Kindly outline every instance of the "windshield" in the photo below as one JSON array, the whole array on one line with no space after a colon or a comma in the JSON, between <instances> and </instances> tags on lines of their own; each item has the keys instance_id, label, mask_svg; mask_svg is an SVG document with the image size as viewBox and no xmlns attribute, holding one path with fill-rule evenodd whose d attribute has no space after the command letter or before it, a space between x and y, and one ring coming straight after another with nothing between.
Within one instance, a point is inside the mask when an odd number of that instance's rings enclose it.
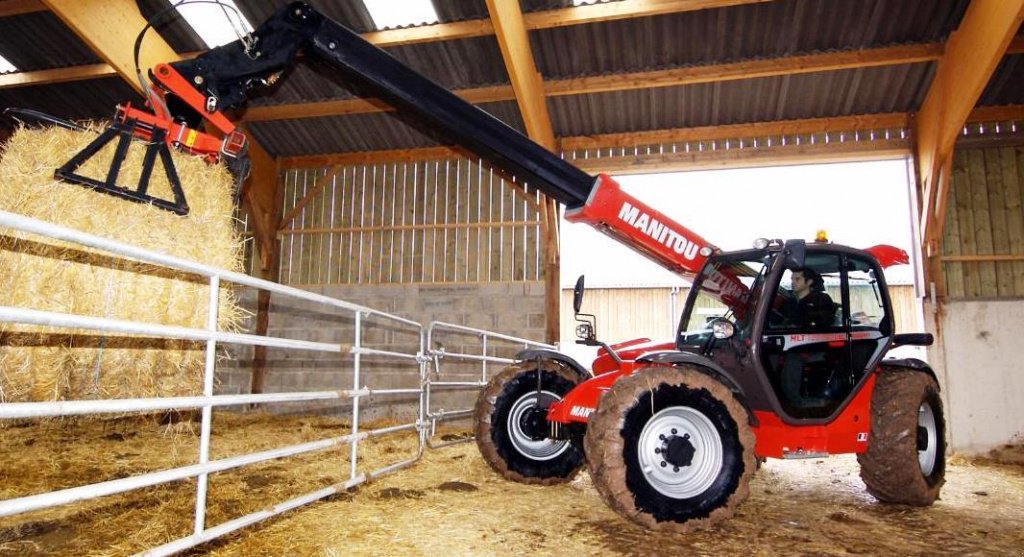
<instances>
[{"instance_id":1,"label":"windshield","mask_svg":"<svg viewBox=\"0 0 1024 557\"><path fill-rule=\"evenodd\" d=\"M718 256L709 261L691 288L695 288L687 298L687 307L679 327L680 339L686 345L700 342L700 332L707 330L711 321L722 317L735 321L738 331L745 330L755 310L770 258L764 251L758 251Z\"/></svg>"}]
</instances>

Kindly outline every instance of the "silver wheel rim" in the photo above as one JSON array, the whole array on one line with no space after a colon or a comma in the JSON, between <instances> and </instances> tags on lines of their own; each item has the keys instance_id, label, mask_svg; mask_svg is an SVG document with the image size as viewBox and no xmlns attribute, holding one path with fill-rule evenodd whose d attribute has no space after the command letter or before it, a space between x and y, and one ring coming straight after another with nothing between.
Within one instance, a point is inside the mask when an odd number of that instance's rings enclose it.
<instances>
[{"instance_id":1,"label":"silver wheel rim","mask_svg":"<svg viewBox=\"0 0 1024 557\"><path fill-rule=\"evenodd\" d=\"M702 413L689 407L670 407L657 412L648 422L641 433L637 449L640 466L648 483L661 494L678 499L686 499L696 497L710 488L717 478L723 466L724 454L721 438L713 423ZM664 443L671 435L682 436L689 435L689 441L696 449L690 465L678 467L666 462L660 452Z\"/></svg>"},{"instance_id":2,"label":"silver wheel rim","mask_svg":"<svg viewBox=\"0 0 1024 557\"><path fill-rule=\"evenodd\" d=\"M522 429L521 420L524 414L529 410L538 406L538 395L537 391L531 391L517 399L510 410L507 422L507 429L509 437L513 445L518 452L534 460L543 461L554 459L568 449L569 443L567 439L558 441L549 439L534 440ZM545 407L551 403L560 400L559 396L549 391L541 391L541 397Z\"/></svg>"},{"instance_id":3,"label":"silver wheel rim","mask_svg":"<svg viewBox=\"0 0 1024 557\"><path fill-rule=\"evenodd\" d=\"M925 449L918 451L918 459L922 474L928 477L933 473L937 458L938 441L937 436L937 429L935 415L929 403L925 402L921 404L918 413L918 427L923 428L926 432L926 437L927 445Z\"/></svg>"}]
</instances>

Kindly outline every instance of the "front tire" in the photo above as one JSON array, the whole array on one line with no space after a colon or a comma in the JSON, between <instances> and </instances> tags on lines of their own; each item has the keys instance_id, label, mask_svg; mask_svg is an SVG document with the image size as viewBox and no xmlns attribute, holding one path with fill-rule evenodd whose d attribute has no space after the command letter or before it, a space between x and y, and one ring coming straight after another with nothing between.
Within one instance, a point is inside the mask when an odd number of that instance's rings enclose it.
<instances>
[{"instance_id":1,"label":"front tire","mask_svg":"<svg viewBox=\"0 0 1024 557\"><path fill-rule=\"evenodd\" d=\"M945 463L945 420L938 385L934 378L926 373L903 369L887 369L878 373L872 396L872 413L871 432L867 451L858 455L862 478L869 493L882 502L918 506L930 506L938 497L944 481Z\"/></svg>"},{"instance_id":2,"label":"front tire","mask_svg":"<svg viewBox=\"0 0 1024 557\"><path fill-rule=\"evenodd\" d=\"M583 466L584 458L581 443L576 440L554 440L549 438L550 425L545 418L547 406L559 400L575 386L579 379L576 373L555 361L543 360L540 367L540 394L538 398L538 378L537 361L527 361L510 365L492 378L480 394L475 409L475 434L478 447L485 461L497 472L508 479L522 483L547 485L571 481Z\"/></svg>"},{"instance_id":3,"label":"front tire","mask_svg":"<svg viewBox=\"0 0 1024 557\"><path fill-rule=\"evenodd\" d=\"M731 516L749 492L749 481L755 469L754 440L745 409L723 384L691 367L659 367L641 370L619 380L602 398L590 420L585 440L589 469L596 488L611 508L621 515L648 528L680 532L704 529Z\"/></svg>"}]
</instances>

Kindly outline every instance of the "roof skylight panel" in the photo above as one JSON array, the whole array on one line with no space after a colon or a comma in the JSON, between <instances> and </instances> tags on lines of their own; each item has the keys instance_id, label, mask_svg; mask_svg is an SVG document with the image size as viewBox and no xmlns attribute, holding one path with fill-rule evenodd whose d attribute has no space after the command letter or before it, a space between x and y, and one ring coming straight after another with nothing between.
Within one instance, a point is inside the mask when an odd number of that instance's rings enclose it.
<instances>
[{"instance_id":1,"label":"roof skylight panel","mask_svg":"<svg viewBox=\"0 0 1024 557\"><path fill-rule=\"evenodd\" d=\"M364 4L378 30L416 25L434 24L439 21L435 8L430 0L364 0Z\"/></svg>"}]
</instances>

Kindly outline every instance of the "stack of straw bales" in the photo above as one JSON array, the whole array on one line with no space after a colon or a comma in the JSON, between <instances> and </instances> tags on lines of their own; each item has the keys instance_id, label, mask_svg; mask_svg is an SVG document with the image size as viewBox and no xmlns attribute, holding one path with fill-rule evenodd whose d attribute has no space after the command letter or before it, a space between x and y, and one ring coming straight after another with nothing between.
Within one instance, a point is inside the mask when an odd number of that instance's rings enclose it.
<instances>
[{"instance_id":1,"label":"stack of straw bales","mask_svg":"<svg viewBox=\"0 0 1024 557\"><path fill-rule=\"evenodd\" d=\"M93 140L99 130L76 132L58 128L19 130L0 151L0 209L228 270L241 270L241 245L233 217L232 178L223 167L209 165L196 158L175 152L174 160L191 213L183 217L164 210L54 180L53 171ZM202 393L203 343L0 323L0 402L188 395ZM0 228L0 305L205 329L207 318L208 283L206 278L112 257L71 244ZM225 288L220 297L219 327L223 330L235 330L243 316L232 294ZM130 150L118 184L134 187L142 165L143 145L136 143ZM78 170L81 175L100 178L106 175L116 141ZM159 159L150 184L150 194L173 200Z\"/></svg>"}]
</instances>

